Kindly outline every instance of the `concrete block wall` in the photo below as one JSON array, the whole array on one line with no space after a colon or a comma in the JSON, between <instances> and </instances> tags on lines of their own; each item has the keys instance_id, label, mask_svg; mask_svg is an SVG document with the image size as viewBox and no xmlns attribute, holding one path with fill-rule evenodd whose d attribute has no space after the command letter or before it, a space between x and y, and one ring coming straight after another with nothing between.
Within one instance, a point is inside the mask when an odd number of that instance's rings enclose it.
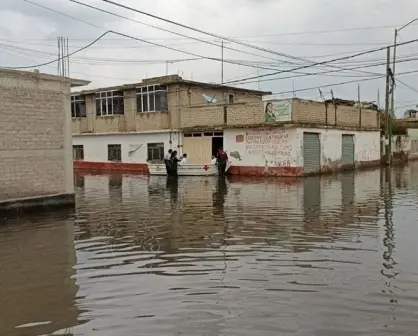
<instances>
[{"instance_id":1,"label":"concrete block wall","mask_svg":"<svg viewBox=\"0 0 418 336\"><path fill-rule=\"evenodd\" d=\"M74 192L73 182L71 134L70 91L70 80L61 77L17 71L0 70L0 113L1 121L0 144L0 202L15 199L60 194L70 194Z\"/></svg>"},{"instance_id":2,"label":"concrete block wall","mask_svg":"<svg viewBox=\"0 0 418 336\"><path fill-rule=\"evenodd\" d=\"M379 120L377 111L365 109L359 110L358 108L337 104L338 105L330 104L327 105L322 102L294 99L292 109L292 119L294 122L310 124L318 124L336 126L378 128L379 126Z\"/></svg>"}]
</instances>

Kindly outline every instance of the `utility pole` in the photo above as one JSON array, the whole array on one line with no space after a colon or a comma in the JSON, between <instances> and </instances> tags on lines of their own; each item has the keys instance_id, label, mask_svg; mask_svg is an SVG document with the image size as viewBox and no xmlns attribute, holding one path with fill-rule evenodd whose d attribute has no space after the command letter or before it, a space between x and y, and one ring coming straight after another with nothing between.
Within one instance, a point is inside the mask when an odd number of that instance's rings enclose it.
<instances>
[{"instance_id":1,"label":"utility pole","mask_svg":"<svg viewBox=\"0 0 418 336\"><path fill-rule=\"evenodd\" d=\"M221 44L221 84L223 84L224 80L224 43L222 39Z\"/></svg>"},{"instance_id":2,"label":"utility pole","mask_svg":"<svg viewBox=\"0 0 418 336\"><path fill-rule=\"evenodd\" d=\"M387 47L387 55L386 76L385 98L385 160L387 165L389 165L391 160L390 161L391 153L391 146L390 144L391 140L389 134L389 127L390 121L389 110L389 106L390 84L390 47Z\"/></svg>"},{"instance_id":3,"label":"utility pole","mask_svg":"<svg viewBox=\"0 0 418 336\"><path fill-rule=\"evenodd\" d=\"M398 29L395 29L394 34L394 42L393 49L394 47L393 54L392 70L393 82L395 79L395 74L396 60L397 40L397 39L399 32L408 26L417 21L418 21L418 17L409 22ZM390 111L391 111L393 118L395 114L394 101L394 94L395 88L394 85L392 89L391 100Z\"/></svg>"}]
</instances>

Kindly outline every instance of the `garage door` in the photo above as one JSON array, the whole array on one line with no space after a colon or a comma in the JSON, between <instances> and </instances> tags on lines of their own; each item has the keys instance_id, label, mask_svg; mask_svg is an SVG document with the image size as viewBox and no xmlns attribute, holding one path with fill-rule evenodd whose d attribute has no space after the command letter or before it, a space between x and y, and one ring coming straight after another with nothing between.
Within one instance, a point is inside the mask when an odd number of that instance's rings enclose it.
<instances>
[{"instance_id":1,"label":"garage door","mask_svg":"<svg viewBox=\"0 0 418 336\"><path fill-rule=\"evenodd\" d=\"M210 164L211 160L212 152L212 137L183 137L183 153L187 153L188 157L188 164Z\"/></svg>"},{"instance_id":2,"label":"garage door","mask_svg":"<svg viewBox=\"0 0 418 336\"><path fill-rule=\"evenodd\" d=\"M355 156L354 158L355 149L354 140L354 136L352 135L348 135L344 134L343 136L342 134L342 164L345 165L350 165L354 164Z\"/></svg>"},{"instance_id":3,"label":"garage door","mask_svg":"<svg viewBox=\"0 0 418 336\"><path fill-rule=\"evenodd\" d=\"M303 149L304 171L305 173L309 173L318 172L320 169L321 162L320 157L321 152L319 134L317 133L303 133Z\"/></svg>"}]
</instances>

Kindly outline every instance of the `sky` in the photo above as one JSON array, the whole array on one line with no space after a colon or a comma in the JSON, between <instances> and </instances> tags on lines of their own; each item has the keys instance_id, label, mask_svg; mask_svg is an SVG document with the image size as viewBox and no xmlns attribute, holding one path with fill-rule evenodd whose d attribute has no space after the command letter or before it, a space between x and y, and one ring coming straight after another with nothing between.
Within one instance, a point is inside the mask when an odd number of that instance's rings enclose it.
<instances>
[{"instance_id":1,"label":"sky","mask_svg":"<svg viewBox=\"0 0 418 336\"><path fill-rule=\"evenodd\" d=\"M120 34L110 33L88 48L70 57L70 77L91 80L88 89L137 82L150 77L177 74L186 79L215 83L223 83L273 92L277 98L297 97L309 99L321 99L319 88L325 98L331 98L331 89L335 98L357 99L359 90L361 100L376 101L379 93L381 107L384 103L386 47L393 42L394 30L418 17L418 2L414 0L227 0L198 1L194 0L113 0L118 3L216 35L215 37L191 30L98 0L77 0L81 2L124 17L119 17L66 0L0 0L0 67L25 67L29 70L38 69L42 72L57 74L57 62L44 66L38 65L58 59L57 36L69 38L69 51L73 52L89 44L110 29ZM418 41L397 47L395 103L398 115L418 104ZM398 43L417 39L418 21L399 31ZM313 64L380 48L380 50L322 65ZM266 75L281 71L286 71L270 77ZM221 44L222 39L224 43L223 54ZM361 68L356 71L346 68Z\"/></svg>"}]
</instances>

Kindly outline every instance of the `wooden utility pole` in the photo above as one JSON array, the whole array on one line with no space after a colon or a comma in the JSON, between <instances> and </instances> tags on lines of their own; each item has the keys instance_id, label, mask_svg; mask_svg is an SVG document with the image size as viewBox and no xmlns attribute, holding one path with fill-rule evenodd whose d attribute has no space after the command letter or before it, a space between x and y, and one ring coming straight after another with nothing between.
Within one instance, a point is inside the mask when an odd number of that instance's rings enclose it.
<instances>
[{"instance_id":1,"label":"wooden utility pole","mask_svg":"<svg viewBox=\"0 0 418 336\"><path fill-rule=\"evenodd\" d=\"M390 72L391 74L390 67L390 47L387 47L387 55L386 76L385 99L385 160L387 165L389 165L391 160L390 161L391 153L390 154L391 149L390 142L391 140L389 136L390 120L390 113L389 109L390 97L389 99L390 93Z\"/></svg>"}]
</instances>

